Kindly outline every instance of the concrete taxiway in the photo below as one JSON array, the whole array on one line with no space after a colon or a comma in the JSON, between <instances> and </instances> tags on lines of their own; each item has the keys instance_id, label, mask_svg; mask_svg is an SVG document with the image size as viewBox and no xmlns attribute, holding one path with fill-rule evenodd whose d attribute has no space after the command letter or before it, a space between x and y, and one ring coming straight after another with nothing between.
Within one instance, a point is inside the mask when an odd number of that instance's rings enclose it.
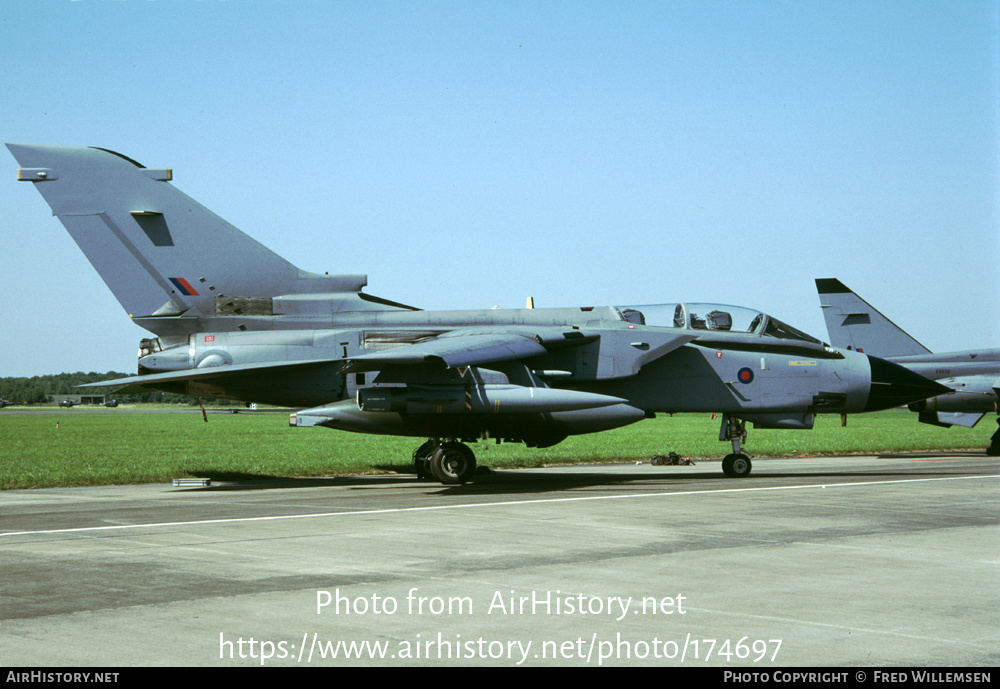
<instances>
[{"instance_id":1,"label":"concrete taxiway","mask_svg":"<svg viewBox=\"0 0 1000 689\"><path fill-rule=\"evenodd\" d=\"M690 467L604 465L493 472L466 486L449 488L399 475L245 482L184 489L166 485L0 492L0 560L3 564L0 661L7 666L248 665L611 665L722 666L761 669L794 666L996 666L1000 661L1000 508L1000 462L979 454L755 460L752 478L722 479L717 461Z\"/></svg>"}]
</instances>

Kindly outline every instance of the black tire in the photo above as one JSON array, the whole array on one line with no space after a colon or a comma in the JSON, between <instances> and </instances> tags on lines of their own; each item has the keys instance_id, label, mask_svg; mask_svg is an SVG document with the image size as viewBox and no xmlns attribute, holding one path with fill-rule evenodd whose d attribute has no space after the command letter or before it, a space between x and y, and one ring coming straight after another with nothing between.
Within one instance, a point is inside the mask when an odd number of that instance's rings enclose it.
<instances>
[{"instance_id":1,"label":"black tire","mask_svg":"<svg viewBox=\"0 0 1000 689\"><path fill-rule=\"evenodd\" d=\"M433 474L443 485L457 485L466 483L474 476L476 469L475 457L470 448L461 443L453 442L446 442L434 451L429 458L430 469Z\"/></svg>"},{"instance_id":2,"label":"black tire","mask_svg":"<svg viewBox=\"0 0 1000 689\"><path fill-rule=\"evenodd\" d=\"M733 478L742 478L747 477L751 473L752 465L750 458L746 455L741 453L727 455L722 462L723 473L727 476Z\"/></svg>"},{"instance_id":3,"label":"black tire","mask_svg":"<svg viewBox=\"0 0 1000 689\"><path fill-rule=\"evenodd\" d=\"M437 445L432 441L427 441L417 448L413 453L413 461L416 474L418 480L426 480L435 478L430 468L429 461L429 457Z\"/></svg>"}]
</instances>

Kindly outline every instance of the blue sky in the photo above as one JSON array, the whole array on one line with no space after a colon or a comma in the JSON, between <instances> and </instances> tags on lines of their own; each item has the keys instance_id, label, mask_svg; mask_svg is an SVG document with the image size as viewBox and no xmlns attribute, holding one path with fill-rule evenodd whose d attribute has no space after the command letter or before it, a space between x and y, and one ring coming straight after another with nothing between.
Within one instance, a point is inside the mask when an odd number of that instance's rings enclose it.
<instances>
[{"instance_id":1,"label":"blue sky","mask_svg":"<svg viewBox=\"0 0 1000 689\"><path fill-rule=\"evenodd\" d=\"M1000 345L1000 3L971 1L913 2L516 2L361 2L237 0L1 0L0 5L0 132L5 142L96 146L116 150L150 167L172 167L176 186L304 270L368 274L368 293L426 308L522 307L528 295L540 306L710 301L756 307L826 340L813 278L837 276L933 351ZM30 183L15 182L17 162L3 149L0 179L0 377L69 371L132 371L143 330L133 325Z\"/></svg>"}]
</instances>

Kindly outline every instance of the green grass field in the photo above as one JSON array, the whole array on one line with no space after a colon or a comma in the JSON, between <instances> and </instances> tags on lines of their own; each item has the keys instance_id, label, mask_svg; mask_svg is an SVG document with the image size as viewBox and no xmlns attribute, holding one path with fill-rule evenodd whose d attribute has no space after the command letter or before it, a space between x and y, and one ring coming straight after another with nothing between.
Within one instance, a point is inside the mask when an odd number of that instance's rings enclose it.
<instances>
[{"instance_id":1,"label":"green grass field","mask_svg":"<svg viewBox=\"0 0 1000 689\"><path fill-rule=\"evenodd\" d=\"M187 413L124 413L120 410L102 410L92 413L74 409L21 415L0 411L0 489L170 482L173 478L196 477L228 480L412 471L411 453L423 439L369 436L316 428L289 428L286 414L210 414L206 424L197 408ZM918 423L914 413L895 410L851 417L843 428L837 415L818 418L813 431L754 430L749 427L748 452L756 456L780 456L868 454L938 450L985 450L996 427L991 414L974 429L938 428ZM528 449L522 445L479 442L473 446L479 464L495 468L541 466L548 464L641 461L674 451L683 456L717 459L729 452L729 444L717 441L720 421L707 414L687 414L670 417L663 416L610 432L572 437L550 449Z\"/></svg>"}]
</instances>

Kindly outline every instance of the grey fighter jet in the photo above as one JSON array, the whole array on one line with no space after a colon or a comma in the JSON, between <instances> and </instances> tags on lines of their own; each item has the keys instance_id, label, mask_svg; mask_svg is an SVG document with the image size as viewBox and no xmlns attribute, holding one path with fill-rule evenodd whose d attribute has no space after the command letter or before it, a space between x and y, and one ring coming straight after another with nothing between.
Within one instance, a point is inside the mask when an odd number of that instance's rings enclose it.
<instances>
[{"instance_id":1,"label":"grey fighter jet","mask_svg":"<svg viewBox=\"0 0 1000 689\"><path fill-rule=\"evenodd\" d=\"M836 347L882 357L947 386L948 393L912 403L908 407L918 413L920 422L946 427L953 425L972 427L988 412L996 412L1000 385L1000 349L974 350L932 353L837 279L815 279L830 339Z\"/></svg>"},{"instance_id":2,"label":"grey fighter jet","mask_svg":"<svg viewBox=\"0 0 1000 689\"><path fill-rule=\"evenodd\" d=\"M837 350L765 314L744 308L696 304L448 311L424 311L365 293L365 275L321 275L300 270L174 188L170 169L148 169L121 154L102 149L7 144L21 166L17 178L34 184L136 324L157 335L141 341L137 376L104 383L297 407L290 424L428 439L413 453L417 471L450 485L466 482L475 474L475 457L467 443L487 438L547 448L570 436L625 426L664 412L721 412L720 439L733 445L722 465L727 476L747 476L751 470L750 457L742 449L748 420L760 428L812 428L815 412L863 412L897 406L940 394L946 388L902 367L858 352Z\"/></svg>"}]
</instances>

